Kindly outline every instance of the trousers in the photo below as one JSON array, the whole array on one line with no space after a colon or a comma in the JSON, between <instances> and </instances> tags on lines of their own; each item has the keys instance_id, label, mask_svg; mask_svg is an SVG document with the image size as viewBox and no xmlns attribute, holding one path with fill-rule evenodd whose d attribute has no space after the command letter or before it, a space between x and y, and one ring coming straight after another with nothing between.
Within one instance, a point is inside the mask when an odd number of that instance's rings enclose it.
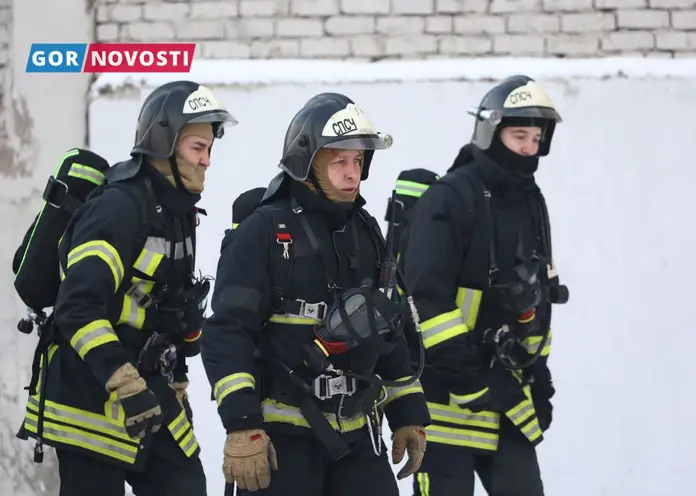
<instances>
[{"instance_id":1,"label":"trousers","mask_svg":"<svg viewBox=\"0 0 696 496\"><path fill-rule=\"evenodd\" d=\"M381 456L375 455L368 433L350 445L350 453L338 461L331 460L323 445L316 438L285 434L275 434L270 437L277 453L278 470L271 473L271 481L268 489L251 492L237 488L237 496L399 496L398 486L383 443Z\"/></svg>"},{"instance_id":2,"label":"trousers","mask_svg":"<svg viewBox=\"0 0 696 496\"><path fill-rule=\"evenodd\" d=\"M502 418L499 434L499 446L497 451L491 455L479 455L441 444L429 443L421 468L413 477L414 496L474 496L474 478L476 473L489 496L545 496L535 447L506 418Z\"/></svg>"},{"instance_id":3,"label":"trousers","mask_svg":"<svg viewBox=\"0 0 696 496\"><path fill-rule=\"evenodd\" d=\"M59 496L124 496L126 482L131 486L136 496L206 496L206 479L200 458L187 458L175 441L167 427L163 426L154 436L151 451L148 457L145 468L142 472L131 471L124 468L75 451L64 449L56 449L59 467L60 487Z\"/></svg>"}]
</instances>

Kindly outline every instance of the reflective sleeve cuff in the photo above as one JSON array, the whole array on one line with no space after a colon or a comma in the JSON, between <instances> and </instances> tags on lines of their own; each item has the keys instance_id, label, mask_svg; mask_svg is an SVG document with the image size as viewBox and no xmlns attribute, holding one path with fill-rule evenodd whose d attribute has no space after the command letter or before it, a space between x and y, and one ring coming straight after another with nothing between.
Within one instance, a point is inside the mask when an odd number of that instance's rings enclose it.
<instances>
[{"instance_id":1,"label":"reflective sleeve cuff","mask_svg":"<svg viewBox=\"0 0 696 496\"><path fill-rule=\"evenodd\" d=\"M438 315L421 323L421 328L424 347L427 349L443 342L454 338L469 331L466 321L460 309L456 309L449 312Z\"/></svg>"},{"instance_id":2,"label":"reflective sleeve cuff","mask_svg":"<svg viewBox=\"0 0 696 496\"><path fill-rule=\"evenodd\" d=\"M416 379L416 381L408 385L400 387L387 387L387 398L383 403L383 407L389 404L395 400L403 397L408 395L417 394L423 394L423 390L420 381ZM410 377L398 378L397 381L405 381L411 378Z\"/></svg>"},{"instance_id":3,"label":"reflective sleeve cuff","mask_svg":"<svg viewBox=\"0 0 696 496\"><path fill-rule=\"evenodd\" d=\"M489 389L490 388L486 387L476 392L462 395L458 394L450 393L450 405L455 405L463 407L478 400L488 393Z\"/></svg>"},{"instance_id":4,"label":"reflective sleeve cuff","mask_svg":"<svg viewBox=\"0 0 696 496\"><path fill-rule=\"evenodd\" d=\"M545 336L531 336L523 340L520 344L530 355L534 355L543 342L543 347L540 356L546 357L550 355L552 342L552 332L549 328L548 336L545 342L544 341Z\"/></svg>"},{"instance_id":5,"label":"reflective sleeve cuff","mask_svg":"<svg viewBox=\"0 0 696 496\"><path fill-rule=\"evenodd\" d=\"M109 321L101 319L93 321L79 329L73 335L70 340L70 344L84 361L88 352L94 349L110 343L118 343L119 340Z\"/></svg>"},{"instance_id":6,"label":"reflective sleeve cuff","mask_svg":"<svg viewBox=\"0 0 696 496\"><path fill-rule=\"evenodd\" d=\"M67 256L67 263L66 270L69 270L72 266L89 257L97 257L107 264L113 276L114 282L114 292L117 291L123 279L125 272L121 258L117 250L110 244L103 240L96 240L83 243L72 249Z\"/></svg>"},{"instance_id":7,"label":"reflective sleeve cuff","mask_svg":"<svg viewBox=\"0 0 696 496\"><path fill-rule=\"evenodd\" d=\"M232 393L246 388L255 389L255 378L250 373L236 373L227 376L218 381L213 388L213 395L218 405L219 406L228 395Z\"/></svg>"}]
</instances>

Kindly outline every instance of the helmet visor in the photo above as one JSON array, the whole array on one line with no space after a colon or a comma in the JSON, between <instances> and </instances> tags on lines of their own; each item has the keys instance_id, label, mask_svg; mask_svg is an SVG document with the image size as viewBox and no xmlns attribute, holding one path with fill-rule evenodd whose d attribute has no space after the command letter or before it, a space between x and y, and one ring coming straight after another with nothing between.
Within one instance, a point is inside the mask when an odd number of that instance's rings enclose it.
<instances>
[{"instance_id":1,"label":"helmet visor","mask_svg":"<svg viewBox=\"0 0 696 496\"><path fill-rule=\"evenodd\" d=\"M359 150L380 150L389 148L393 142L391 135L373 135L371 136L359 135L357 136L347 136L323 145L323 147L336 149Z\"/></svg>"},{"instance_id":2,"label":"helmet visor","mask_svg":"<svg viewBox=\"0 0 696 496\"><path fill-rule=\"evenodd\" d=\"M562 123L562 119L559 113L554 109L546 107L523 107L525 108L505 109L502 113L502 117L522 117L544 119L552 120L558 123Z\"/></svg>"},{"instance_id":3,"label":"helmet visor","mask_svg":"<svg viewBox=\"0 0 696 496\"><path fill-rule=\"evenodd\" d=\"M192 118L186 120L186 123L216 123L228 127L236 126L238 122L227 110L215 110L207 113L199 114Z\"/></svg>"}]
</instances>

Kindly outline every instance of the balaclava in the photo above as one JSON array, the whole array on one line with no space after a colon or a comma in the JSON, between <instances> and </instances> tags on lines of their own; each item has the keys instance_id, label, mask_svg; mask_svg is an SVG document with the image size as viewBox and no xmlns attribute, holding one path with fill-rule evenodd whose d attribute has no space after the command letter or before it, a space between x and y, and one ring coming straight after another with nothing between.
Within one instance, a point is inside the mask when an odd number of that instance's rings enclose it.
<instances>
[{"instance_id":1,"label":"balaclava","mask_svg":"<svg viewBox=\"0 0 696 496\"><path fill-rule=\"evenodd\" d=\"M183 126L179 133L177 145L175 149L175 158L178 170L183 184L187 191L192 194L199 194L203 192L205 179L206 168L196 164L192 164L186 161L178 152L178 143L184 138L188 136L193 135L212 141L214 137L212 125L209 123L190 123ZM176 182L169 159L151 159L152 165L169 180L172 185L176 186Z\"/></svg>"},{"instance_id":2,"label":"balaclava","mask_svg":"<svg viewBox=\"0 0 696 496\"><path fill-rule=\"evenodd\" d=\"M539 155L527 156L519 155L508 148L503 144L500 138L500 133L504 127L510 127L536 126L542 128L542 139L544 134L545 124L544 120L528 118L505 118L497 127L490 146L485 152L486 154L508 172L518 178L527 180L533 179L534 175L538 168L539 159Z\"/></svg>"}]
</instances>

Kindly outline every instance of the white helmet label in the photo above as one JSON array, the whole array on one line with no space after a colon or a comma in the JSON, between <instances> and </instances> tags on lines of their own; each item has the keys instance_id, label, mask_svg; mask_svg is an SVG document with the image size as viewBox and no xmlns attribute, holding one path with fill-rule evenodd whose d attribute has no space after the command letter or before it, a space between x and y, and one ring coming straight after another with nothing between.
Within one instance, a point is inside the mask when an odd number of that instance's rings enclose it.
<instances>
[{"instance_id":1,"label":"white helmet label","mask_svg":"<svg viewBox=\"0 0 696 496\"><path fill-rule=\"evenodd\" d=\"M209 88L201 85L199 88L188 96L185 102L183 110L183 114L194 114L204 112L220 110L226 110L224 106L217 98Z\"/></svg>"},{"instance_id":2,"label":"white helmet label","mask_svg":"<svg viewBox=\"0 0 696 496\"><path fill-rule=\"evenodd\" d=\"M555 107L547 93L534 81L529 81L528 83L513 90L507 97L503 105L504 108L546 107L555 110Z\"/></svg>"},{"instance_id":3,"label":"white helmet label","mask_svg":"<svg viewBox=\"0 0 696 496\"><path fill-rule=\"evenodd\" d=\"M339 111L333 114L324 127L322 133L323 137L334 137L369 134L374 135L378 134L374 126L361 109L353 104L348 104L346 108Z\"/></svg>"}]
</instances>

